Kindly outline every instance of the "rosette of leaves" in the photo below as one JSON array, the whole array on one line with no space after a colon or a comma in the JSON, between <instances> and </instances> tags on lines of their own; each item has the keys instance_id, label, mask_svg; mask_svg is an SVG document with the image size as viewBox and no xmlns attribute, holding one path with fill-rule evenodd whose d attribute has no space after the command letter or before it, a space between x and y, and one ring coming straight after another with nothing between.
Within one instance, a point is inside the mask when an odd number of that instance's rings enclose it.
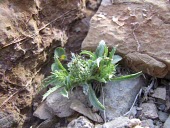
<instances>
[{"instance_id":1,"label":"rosette of leaves","mask_svg":"<svg viewBox=\"0 0 170 128\"><path fill-rule=\"evenodd\" d=\"M60 93L64 96L68 98L68 92L70 91L77 86L82 86L83 88L83 92L87 95L88 95L90 101L93 106L101 110L104 110L105 108L99 101L96 96L91 84L93 81L97 81L103 83L107 83L108 81L125 80L135 78L141 75L141 72L129 75L118 77L115 76L117 63L123 58L118 55L115 55L116 48L114 48L109 52L108 48L103 40L99 43L99 44L95 52L88 51L84 50L79 54L81 55L75 55L74 53L70 54L72 55L71 61L66 65L62 65L61 60L67 59L64 48L57 48L54 53L54 62L51 67L52 72L51 75L44 80L44 85L47 86L51 84L55 86L51 88L43 95L43 100L50 94L60 88L61 92Z\"/></svg>"}]
</instances>

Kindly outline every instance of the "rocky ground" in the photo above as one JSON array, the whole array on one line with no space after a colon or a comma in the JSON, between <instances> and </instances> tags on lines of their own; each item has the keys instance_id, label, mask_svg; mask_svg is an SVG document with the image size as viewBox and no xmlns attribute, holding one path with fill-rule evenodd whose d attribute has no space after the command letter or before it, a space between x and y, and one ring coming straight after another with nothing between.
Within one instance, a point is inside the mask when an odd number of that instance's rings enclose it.
<instances>
[{"instance_id":1,"label":"rocky ground","mask_svg":"<svg viewBox=\"0 0 170 128\"><path fill-rule=\"evenodd\" d=\"M169 67L169 46L168 42L170 38L169 23L170 13L170 3L166 0L156 2L153 0L148 1L132 0L116 0L111 2L110 0L86 0L86 4L83 4L83 0L42 0L23 0L1 0L0 5L0 61L0 128L21 128L19 127L28 128L98 128L170 128L170 90ZM117 75L123 75L142 70L143 76L132 80L117 82L110 82L104 85L98 96L100 100L106 107L106 111L100 111L92 107L87 98L83 93L82 88L76 88L73 92L69 94L69 99L65 98L57 91L48 96L46 100L42 102L42 95L49 89L47 88L40 91L40 86L42 81L50 72L50 68L53 58L53 52L56 47L61 46L65 47L68 55L72 52L79 53L81 49L93 50L101 39L106 41L110 48L118 44L118 53L124 58L117 70Z\"/></svg>"}]
</instances>

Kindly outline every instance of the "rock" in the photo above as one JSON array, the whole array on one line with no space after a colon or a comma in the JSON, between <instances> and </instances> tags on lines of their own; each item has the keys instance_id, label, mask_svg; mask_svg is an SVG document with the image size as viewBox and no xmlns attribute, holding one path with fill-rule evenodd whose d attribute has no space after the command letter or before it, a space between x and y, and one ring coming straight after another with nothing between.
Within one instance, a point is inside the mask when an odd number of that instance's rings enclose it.
<instances>
[{"instance_id":1,"label":"rock","mask_svg":"<svg viewBox=\"0 0 170 128\"><path fill-rule=\"evenodd\" d=\"M67 128L94 128L94 125L86 118L82 116L80 116L80 117L72 121L68 124Z\"/></svg>"},{"instance_id":2,"label":"rock","mask_svg":"<svg viewBox=\"0 0 170 128\"><path fill-rule=\"evenodd\" d=\"M87 107L89 106L86 106L78 100L74 100L71 105L70 108L73 109L73 110L78 112L82 114L92 120L96 122L103 122L103 120L97 113L93 113L91 109L89 108Z\"/></svg>"},{"instance_id":3,"label":"rock","mask_svg":"<svg viewBox=\"0 0 170 128\"><path fill-rule=\"evenodd\" d=\"M64 97L60 94L60 90L58 90L54 92L47 97L46 102L47 106L50 108L51 112L59 117L66 117L71 116L74 112L74 110L70 108L70 106L73 100L77 99L78 100L79 100L84 103L87 104L87 100L88 101L81 88L77 88L71 93L69 93L69 99L65 97Z\"/></svg>"},{"instance_id":4,"label":"rock","mask_svg":"<svg viewBox=\"0 0 170 128\"><path fill-rule=\"evenodd\" d=\"M15 127L13 128L17 127L18 124L16 115L12 114L14 113L9 113L0 111L0 128L10 128Z\"/></svg>"},{"instance_id":5,"label":"rock","mask_svg":"<svg viewBox=\"0 0 170 128\"><path fill-rule=\"evenodd\" d=\"M37 128L51 128L56 125L54 124L57 124L58 120L57 118L51 118L53 119L49 119L44 121L39 125L38 124Z\"/></svg>"},{"instance_id":6,"label":"rock","mask_svg":"<svg viewBox=\"0 0 170 128\"><path fill-rule=\"evenodd\" d=\"M168 114L164 112L160 111L158 113L159 119L160 121L165 122L168 117Z\"/></svg>"},{"instance_id":7,"label":"rock","mask_svg":"<svg viewBox=\"0 0 170 128\"><path fill-rule=\"evenodd\" d=\"M154 119L158 118L157 109L155 104L153 103L144 103L141 105L142 109L142 115L147 118Z\"/></svg>"},{"instance_id":8,"label":"rock","mask_svg":"<svg viewBox=\"0 0 170 128\"><path fill-rule=\"evenodd\" d=\"M169 128L170 124L170 115L165 122L163 128Z\"/></svg>"},{"instance_id":9,"label":"rock","mask_svg":"<svg viewBox=\"0 0 170 128\"><path fill-rule=\"evenodd\" d=\"M103 87L104 95L105 106L106 110L105 109L106 116L106 120L111 120L124 114L129 110L133 103L135 98L141 87L144 83L143 79L140 76L139 78L128 80L122 81L110 82L108 83ZM101 102L102 104L103 98L103 94L99 98ZM102 115L104 119L104 115L102 111Z\"/></svg>"},{"instance_id":10,"label":"rock","mask_svg":"<svg viewBox=\"0 0 170 128\"><path fill-rule=\"evenodd\" d=\"M160 87L156 88L154 92L151 96L157 99L158 103L159 102L165 103L166 101L166 88L165 87L163 88Z\"/></svg>"},{"instance_id":11,"label":"rock","mask_svg":"<svg viewBox=\"0 0 170 128\"><path fill-rule=\"evenodd\" d=\"M108 46L111 48L116 45L120 45L117 48L117 53L123 56L125 64L129 67L136 71L142 71L156 77L163 77L170 72L170 58L169 53L170 49L169 45L170 33L170 9L169 2L166 0L157 1L153 0L146 1L134 0L114 0L113 5L110 0L102 0L101 6L99 8L96 14L92 18L90 24L90 28L88 34L82 44L82 49L91 50L95 50L101 40L105 40ZM153 10L157 10L156 14L152 15ZM149 7L152 6L152 8Z\"/></svg>"},{"instance_id":12,"label":"rock","mask_svg":"<svg viewBox=\"0 0 170 128\"><path fill-rule=\"evenodd\" d=\"M95 125L95 128L122 128L131 127L129 128L134 127L141 124L141 121L138 119L130 119L127 117L120 117L116 118L113 120L102 125Z\"/></svg>"},{"instance_id":13,"label":"rock","mask_svg":"<svg viewBox=\"0 0 170 128\"><path fill-rule=\"evenodd\" d=\"M148 128L155 128L154 123L153 125L153 120L149 119L145 120L142 120L141 125L141 126L145 128L145 127Z\"/></svg>"},{"instance_id":14,"label":"rock","mask_svg":"<svg viewBox=\"0 0 170 128\"><path fill-rule=\"evenodd\" d=\"M44 102L40 105L39 105L35 112L34 111L33 115L39 118L44 120L49 119L50 119L54 116L53 113L50 112L50 107L49 109L45 102Z\"/></svg>"}]
</instances>

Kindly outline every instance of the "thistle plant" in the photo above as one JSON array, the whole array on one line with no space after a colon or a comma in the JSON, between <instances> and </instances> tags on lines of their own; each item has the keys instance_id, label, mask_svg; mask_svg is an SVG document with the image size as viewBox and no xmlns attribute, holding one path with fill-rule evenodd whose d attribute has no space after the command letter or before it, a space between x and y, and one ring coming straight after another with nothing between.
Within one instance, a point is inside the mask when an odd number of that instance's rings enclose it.
<instances>
[{"instance_id":1,"label":"thistle plant","mask_svg":"<svg viewBox=\"0 0 170 128\"><path fill-rule=\"evenodd\" d=\"M92 86L93 81L97 81L102 83L106 83L109 81L125 80L135 78L141 75L141 72L129 75L118 77L115 76L117 63L123 58L118 55L115 55L116 49L117 48L114 48L109 52L108 48L103 40L102 40L99 44L95 52L88 51L84 50L78 55L71 53L72 57L70 62L66 65L61 64L61 60L65 60L67 59L64 48L57 48L54 53L54 62L51 67L52 72L51 75L44 80L44 85L47 86L51 84L55 86L51 88L43 95L43 100L50 94L60 88L61 90L61 94L65 97L69 98L68 96L68 92L72 90L74 88L78 86L82 86L83 90L83 91L88 97L92 105L97 108L101 110L104 110L105 108L99 101L96 96Z\"/></svg>"}]
</instances>

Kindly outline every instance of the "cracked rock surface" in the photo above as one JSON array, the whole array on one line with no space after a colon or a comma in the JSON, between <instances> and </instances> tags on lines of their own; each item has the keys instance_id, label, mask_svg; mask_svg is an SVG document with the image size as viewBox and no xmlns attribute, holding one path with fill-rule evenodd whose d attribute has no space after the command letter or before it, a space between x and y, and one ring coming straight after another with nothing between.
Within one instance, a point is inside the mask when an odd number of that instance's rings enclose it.
<instances>
[{"instance_id":1,"label":"cracked rock surface","mask_svg":"<svg viewBox=\"0 0 170 128\"><path fill-rule=\"evenodd\" d=\"M150 75L158 77L163 77L170 73L170 52L169 54L170 47L169 43L170 37L170 9L169 2L166 0L157 1L153 0L146 1L134 0L120 0L112 1L112 3L108 0L103 0L97 12L93 17L90 24L90 29L87 36L82 44L82 49L94 50L97 46L100 40L105 40L107 44L110 48L118 44L117 53L123 56L125 64L131 68L136 71L142 71Z\"/></svg>"}]
</instances>

